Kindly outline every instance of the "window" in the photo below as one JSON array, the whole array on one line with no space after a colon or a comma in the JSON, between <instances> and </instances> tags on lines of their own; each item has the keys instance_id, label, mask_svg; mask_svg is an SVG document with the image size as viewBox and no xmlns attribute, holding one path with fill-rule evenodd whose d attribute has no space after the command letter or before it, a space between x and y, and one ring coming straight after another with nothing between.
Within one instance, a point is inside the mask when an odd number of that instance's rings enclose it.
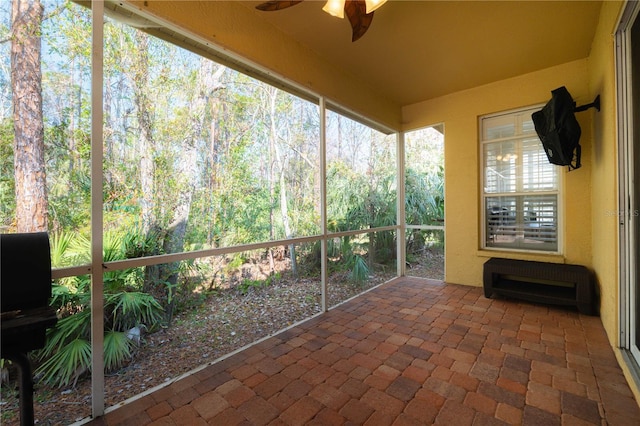
<instances>
[{"instance_id":1,"label":"window","mask_svg":"<svg viewBox=\"0 0 640 426\"><path fill-rule=\"evenodd\" d=\"M538 108L523 110L481 117L481 144L483 167L483 185L482 198L484 219L483 248L559 252L558 234L559 224L558 202L559 196L559 175L557 167L549 163L539 139L536 134L531 116Z\"/></svg>"}]
</instances>

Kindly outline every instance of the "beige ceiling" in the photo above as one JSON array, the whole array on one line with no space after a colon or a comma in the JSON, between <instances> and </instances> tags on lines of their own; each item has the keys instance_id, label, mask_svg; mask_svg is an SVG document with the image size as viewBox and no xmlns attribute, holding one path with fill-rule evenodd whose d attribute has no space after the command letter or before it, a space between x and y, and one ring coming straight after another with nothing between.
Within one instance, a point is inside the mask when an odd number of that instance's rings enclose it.
<instances>
[{"instance_id":1,"label":"beige ceiling","mask_svg":"<svg viewBox=\"0 0 640 426\"><path fill-rule=\"evenodd\" d=\"M335 18L322 11L323 1L307 0L302 3L284 10L273 12L264 12L253 9L259 2L242 2L255 14L332 64L348 73L356 76L385 97L398 105L406 105L587 57L597 24L601 1L413 1L391 0L376 12L370 30L359 40L351 43L351 29L348 21Z\"/></svg>"}]
</instances>

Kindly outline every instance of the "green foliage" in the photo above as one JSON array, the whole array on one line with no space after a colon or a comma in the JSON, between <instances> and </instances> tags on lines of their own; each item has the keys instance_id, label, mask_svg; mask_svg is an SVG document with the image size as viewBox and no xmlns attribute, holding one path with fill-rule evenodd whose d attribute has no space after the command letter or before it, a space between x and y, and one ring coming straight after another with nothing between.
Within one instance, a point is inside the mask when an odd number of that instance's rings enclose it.
<instances>
[{"instance_id":1,"label":"green foliage","mask_svg":"<svg viewBox=\"0 0 640 426\"><path fill-rule=\"evenodd\" d=\"M269 276L263 280L259 280L245 279L239 284L238 284L237 288L242 295L245 295L254 289L258 289L270 286L275 281L279 280L281 277L281 273L276 273Z\"/></svg>"},{"instance_id":2,"label":"green foliage","mask_svg":"<svg viewBox=\"0 0 640 426\"><path fill-rule=\"evenodd\" d=\"M71 378L90 370L90 356L87 349L90 336L90 308L86 306L82 310L59 320L55 328L49 331L48 337L45 347L39 354L39 359L44 360L35 372L46 382L63 386L69 385ZM120 293L104 295L106 299L105 308L105 367L109 370L120 368L130 357L135 343L127 337L126 331L133 327L147 324L152 327L158 324L161 318L162 309L152 296L142 293Z\"/></svg>"},{"instance_id":3,"label":"green foliage","mask_svg":"<svg viewBox=\"0 0 640 426\"><path fill-rule=\"evenodd\" d=\"M76 340L90 337L90 327L91 313L88 308L80 311L74 314L61 319L57 322L56 327L48 331L48 338L45 346L39 354L39 358L45 358L52 357L71 342ZM46 367L40 366L40 371Z\"/></svg>"},{"instance_id":4,"label":"green foliage","mask_svg":"<svg viewBox=\"0 0 640 426\"><path fill-rule=\"evenodd\" d=\"M318 201L318 140L320 119L317 106L231 70L226 70L220 79L207 88L203 83L219 65L206 66L205 59L152 37L141 37L137 30L108 19L105 25L105 80L104 185L105 229L117 232L141 226L157 225L162 232L152 238L144 233L127 233L138 240L126 242L125 259L161 252L162 233L169 228L182 191L193 184L194 189L185 237L185 247L229 246L283 238L289 235L303 236L316 234L320 231ZM88 77L90 73L90 12L69 2L63 2L65 10L43 23L42 36L46 50L43 54L43 84L47 166L52 224L56 231L73 231L88 237L90 184L89 175L90 121ZM337 137L344 154L330 160L328 169L329 229L334 231L361 229L395 223L395 145L371 129L344 117L337 117L342 131ZM181 175L180 153L187 139L198 161L191 182ZM140 178L142 158L148 158L153 165L151 186L144 188ZM142 204L153 206L153 223L141 223ZM140 146L141 129L149 129L148 147ZM144 116L140 97L153 100ZM2 134L3 140L11 134L10 119ZM0 196L12 197L12 191L0 188ZM9 154L2 151L2 165L8 164ZM104 260L112 259L107 248ZM199 96L207 101L198 105Z\"/></svg>"},{"instance_id":5,"label":"green foliage","mask_svg":"<svg viewBox=\"0 0 640 426\"><path fill-rule=\"evenodd\" d=\"M119 292L105 295L105 311L109 313L110 322L109 326L117 330L127 330L138 325L143 324L150 328L154 328L160 323L162 308L158 302L149 294L138 292Z\"/></svg>"},{"instance_id":6,"label":"green foliage","mask_svg":"<svg viewBox=\"0 0 640 426\"><path fill-rule=\"evenodd\" d=\"M90 294L89 290L90 280L85 276L73 277L60 280L52 285L52 298L49 305L57 307L59 310L65 313L69 312L74 312L89 304L89 300Z\"/></svg>"},{"instance_id":7,"label":"green foliage","mask_svg":"<svg viewBox=\"0 0 640 426\"><path fill-rule=\"evenodd\" d=\"M104 360L105 370L110 371L118 369L126 360L131 359L135 345L132 339L129 338L125 332L116 331L110 330L104 334Z\"/></svg>"},{"instance_id":8,"label":"green foliage","mask_svg":"<svg viewBox=\"0 0 640 426\"><path fill-rule=\"evenodd\" d=\"M408 224L439 224L444 218L444 172L442 166L427 173L420 173L411 168L407 169L405 180L405 187L406 195L405 200L406 220Z\"/></svg>"},{"instance_id":9,"label":"green foliage","mask_svg":"<svg viewBox=\"0 0 640 426\"><path fill-rule=\"evenodd\" d=\"M49 358L37 369L35 373L42 376L41 380L47 383L56 384L60 387L68 385L82 374L88 370L91 364L91 346L88 339L77 338L70 341L57 349L53 355Z\"/></svg>"},{"instance_id":10,"label":"green foliage","mask_svg":"<svg viewBox=\"0 0 640 426\"><path fill-rule=\"evenodd\" d=\"M71 231L61 231L50 233L50 238L52 265L54 267L62 267L90 263L90 255L91 245L89 239L84 235Z\"/></svg>"},{"instance_id":11,"label":"green foliage","mask_svg":"<svg viewBox=\"0 0 640 426\"><path fill-rule=\"evenodd\" d=\"M358 255L354 255L351 259L348 264L351 268L351 272L350 276L351 280L359 284L361 284L367 281L369 277L370 271L369 267L367 263L363 257Z\"/></svg>"},{"instance_id":12,"label":"green foliage","mask_svg":"<svg viewBox=\"0 0 640 426\"><path fill-rule=\"evenodd\" d=\"M145 234L136 226L133 231L123 233L121 237L122 239L123 249L124 253L123 256L128 259L142 257L151 255L162 254L163 250L161 245L162 237L161 232L158 228L153 228Z\"/></svg>"},{"instance_id":13,"label":"green foliage","mask_svg":"<svg viewBox=\"0 0 640 426\"><path fill-rule=\"evenodd\" d=\"M359 229L367 220L360 217L353 212L358 210L362 210L361 206L366 198L366 183L363 176L359 176L345 163L336 161L331 163L327 170L327 182L331 182L327 186L327 207L328 227L330 231L336 232L354 229Z\"/></svg>"},{"instance_id":14,"label":"green foliage","mask_svg":"<svg viewBox=\"0 0 640 426\"><path fill-rule=\"evenodd\" d=\"M258 280L244 279L237 287L239 291L242 295L245 295L253 289L257 289L268 286L268 284L265 280Z\"/></svg>"},{"instance_id":15,"label":"green foliage","mask_svg":"<svg viewBox=\"0 0 640 426\"><path fill-rule=\"evenodd\" d=\"M62 267L72 265L72 259L69 254L71 245L75 238L74 232L58 232L50 235L50 248L51 262L53 267Z\"/></svg>"},{"instance_id":16,"label":"green foliage","mask_svg":"<svg viewBox=\"0 0 640 426\"><path fill-rule=\"evenodd\" d=\"M396 242L395 233L390 231L384 231L375 233L375 261L381 263L391 263L390 261L395 259L396 246Z\"/></svg>"},{"instance_id":17,"label":"green foliage","mask_svg":"<svg viewBox=\"0 0 640 426\"><path fill-rule=\"evenodd\" d=\"M86 275L63 280L53 285L51 305L56 307L62 316L54 328L50 329L45 347L37 354L42 363L35 372L46 382L60 386L65 386L90 369L90 336L91 310L90 282ZM140 286L142 277L139 269L122 271L111 271L105 274L104 314L105 334L105 367L110 370L119 368L130 359L135 344L127 335L127 331L134 327L140 327L151 331L161 325L163 308L152 295L131 290ZM88 240L76 234L61 233L52 236L52 257L58 265L64 265L72 259L82 258L90 248ZM125 233L106 233L104 240L104 259L114 260L123 259L129 249L132 241L139 241L140 237L132 236Z\"/></svg>"},{"instance_id":18,"label":"green foliage","mask_svg":"<svg viewBox=\"0 0 640 426\"><path fill-rule=\"evenodd\" d=\"M231 261L226 265L226 271L229 272L236 270L246 262L246 259L239 253L235 253Z\"/></svg>"},{"instance_id":19,"label":"green foliage","mask_svg":"<svg viewBox=\"0 0 640 426\"><path fill-rule=\"evenodd\" d=\"M8 117L0 122L0 228L10 227L13 222L13 218L15 210L15 194L14 177L13 154L13 142L14 136L13 123Z\"/></svg>"},{"instance_id":20,"label":"green foliage","mask_svg":"<svg viewBox=\"0 0 640 426\"><path fill-rule=\"evenodd\" d=\"M173 251L236 245L320 234L319 154L320 114L317 106L229 69L220 74L220 81L207 81L221 65L207 63L203 58L108 19L105 24L104 113L104 263L165 253L167 237L175 227L177 211L184 211L184 240ZM65 9L46 20L42 28L44 120L52 261L54 267L76 266L91 262L90 218L90 69L91 57L90 10L64 1ZM363 230L397 224L395 144L368 127L331 112L339 127L327 133L339 147L327 160L327 227L332 232ZM126 331L139 325L151 331L163 324L163 308L184 307L204 274L216 274L221 271L199 271L196 261L104 272L105 361L109 370L121 367L136 349ZM53 287L52 303L62 317L40 355L39 374L48 381L65 385L89 368L86 344L90 337L90 276L59 279ZM353 282L365 282L371 273L369 262L385 262L395 256L395 232L377 232L328 240L329 267L349 274ZM407 219L409 223L439 223L444 213L443 168L407 169ZM11 228L15 209L13 174L13 123L9 117L0 122L0 228ZM299 269L317 275L321 262L320 242L298 250ZM278 274L263 280L244 280L238 285L241 292L272 284ZM228 277L246 262L246 255L237 254L221 272ZM186 148L196 160L193 170L186 170L181 162ZM150 181L142 182L143 159L151 163ZM148 205L151 218L141 214ZM424 243L426 235L415 234ZM142 131L148 131L143 145Z\"/></svg>"},{"instance_id":21,"label":"green foliage","mask_svg":"<svg viewBox=\"0 0 640 426\"><path fill-rule=\"evenodd\" d=\"M321 260L321 242L317 241L304 247L302 250L299 250L299 255L301 260L300 265L300 276L317 276L320 274ZM332 240L328 241L332 243Z\"/></svg>"}]
</instances>

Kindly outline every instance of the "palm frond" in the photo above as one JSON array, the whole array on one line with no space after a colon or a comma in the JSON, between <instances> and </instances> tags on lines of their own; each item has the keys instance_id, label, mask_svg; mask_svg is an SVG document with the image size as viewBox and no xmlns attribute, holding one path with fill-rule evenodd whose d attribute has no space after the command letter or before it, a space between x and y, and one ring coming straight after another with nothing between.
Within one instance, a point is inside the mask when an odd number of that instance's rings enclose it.
<instances>
[{"instance_id":1,"label":"palm frond","mask_svg":"<svg viewBox=\"0 0 640 426\"><path fill-rule=\"evenodd\" d=\"M83 235L75 234L74 238L70 243L68 249L70 257L71 255L77 264L90 263L91 259L91 242L88 238Z\"/></svg>"},{"instance_id":2,"label":"palm frond","mask_svg":"<svg viewBox=\"0 0 640 426\"><path fill-rule=\"evenodd\" d=\"M364 283L368 279L370 270L368 265L364 258L359 255L355 255L353 260L353 264L351 272L351 278L354 282L359 283Z\"/></svg>"},{"instance_id":3,"label":"palm frond","mask_svg":"<svg viewBox=\"0 0 640 426\"><path fill-rule=\"evenodd\" d=\"M128 338L126 332L115 331L111 330L106 332L104 336L104 362L105 370L110 371L120 368L127 360L131 359L134 346L134 342Z\"/></svg>"},{"instance_id":4,"label":"palm frond","mask_svg":"<svg viewBox=\"0 0 640 426\"><path fill-rule=\"evenodd\" d=\"M52 286L52 295L50 305L58 309L69 307L81 307L88 304L90 299L90 294L83 291L77 291L79 290L72 285L77 280L72 280L64 285L54 283Z\"/></svg>"},{"instance_id":5,"label":"palm frond","mask_svg":"<svg viewBox=\"0 0 640 426\"><path fill-rule=\"evenodd\" d=\"M90 309L87 308L79 312L59 320L54 328L50 329L47 334L48 338L45 346L39 354L39 358L43 359L52 355L57 352L69 342L78 339L88 338L90 334Z\"/></svg>"},{"instance_id":6,"label":"palm frond","mask_svg":"<svg viewBox=\"0 0 640 426\"><path fill-rule=\"evenodd\" d=\"M153 328L161 322L163 309L153 296L146 293L136 292L120 292L106 295L105 306L105 311L110 313L113 321L113 328L123 331L138 325L143 324L149 328Z\"/></svg>"},{"instance_id":7,"label":"palm frond","mask_svg":"<svg viewBox=\"0 0 640 426\"><path fill-rule=\"evenodd\" d=\"M125 251L123 234L119 232L112 232L106 232L103 239L103 258L105 262L120 260L125 259Z\"/></svg>"},{"instance_id":8,"label":"palm frond","mask_svg":"<svg viewBox=\"0 0 640 426\"><path fill-rule=\"evenodd\" d=\"M36 375L42 375L41 380L47 383L57 385L60 387L68 385L79 376L90 369L91 361L91 346L89 341L84 339L74 339L64 346L50 358L36 369Z\"/></svg>"},{"instance_id":9,"label":"palm frond","mask_svg":"<svg viewBox=\"0 0 640 426\"><path fill-rule=\"evenodd\" d=\"M70 232L60 232L52 234L50 237L51 243L51 251L50 249L52 267L61 267L68 266L71 264L68 250L72 243L75 237L74 233Z\"/></svg>"}]
</instances>

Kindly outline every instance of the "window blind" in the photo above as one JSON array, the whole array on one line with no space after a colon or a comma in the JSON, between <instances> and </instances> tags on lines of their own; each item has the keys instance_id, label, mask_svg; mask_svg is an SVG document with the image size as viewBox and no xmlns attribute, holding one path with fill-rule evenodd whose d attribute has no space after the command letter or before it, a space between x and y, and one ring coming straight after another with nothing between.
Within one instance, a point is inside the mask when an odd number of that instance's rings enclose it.
<instances>
[{"instance_id":1,"label":"window blind","mask_svg":"<svg viewBox=\"0 0 640 426\"><path fill-rule=\"evenodd\" d=\"M483 172L484 238L483 247L488 248L519 249L558 252L559 213L558 208L559 177L557 168L549 163L540 141L536 134L530 114L538 109L532 109L481 118Z\"/></svg>"}]
</instances>

